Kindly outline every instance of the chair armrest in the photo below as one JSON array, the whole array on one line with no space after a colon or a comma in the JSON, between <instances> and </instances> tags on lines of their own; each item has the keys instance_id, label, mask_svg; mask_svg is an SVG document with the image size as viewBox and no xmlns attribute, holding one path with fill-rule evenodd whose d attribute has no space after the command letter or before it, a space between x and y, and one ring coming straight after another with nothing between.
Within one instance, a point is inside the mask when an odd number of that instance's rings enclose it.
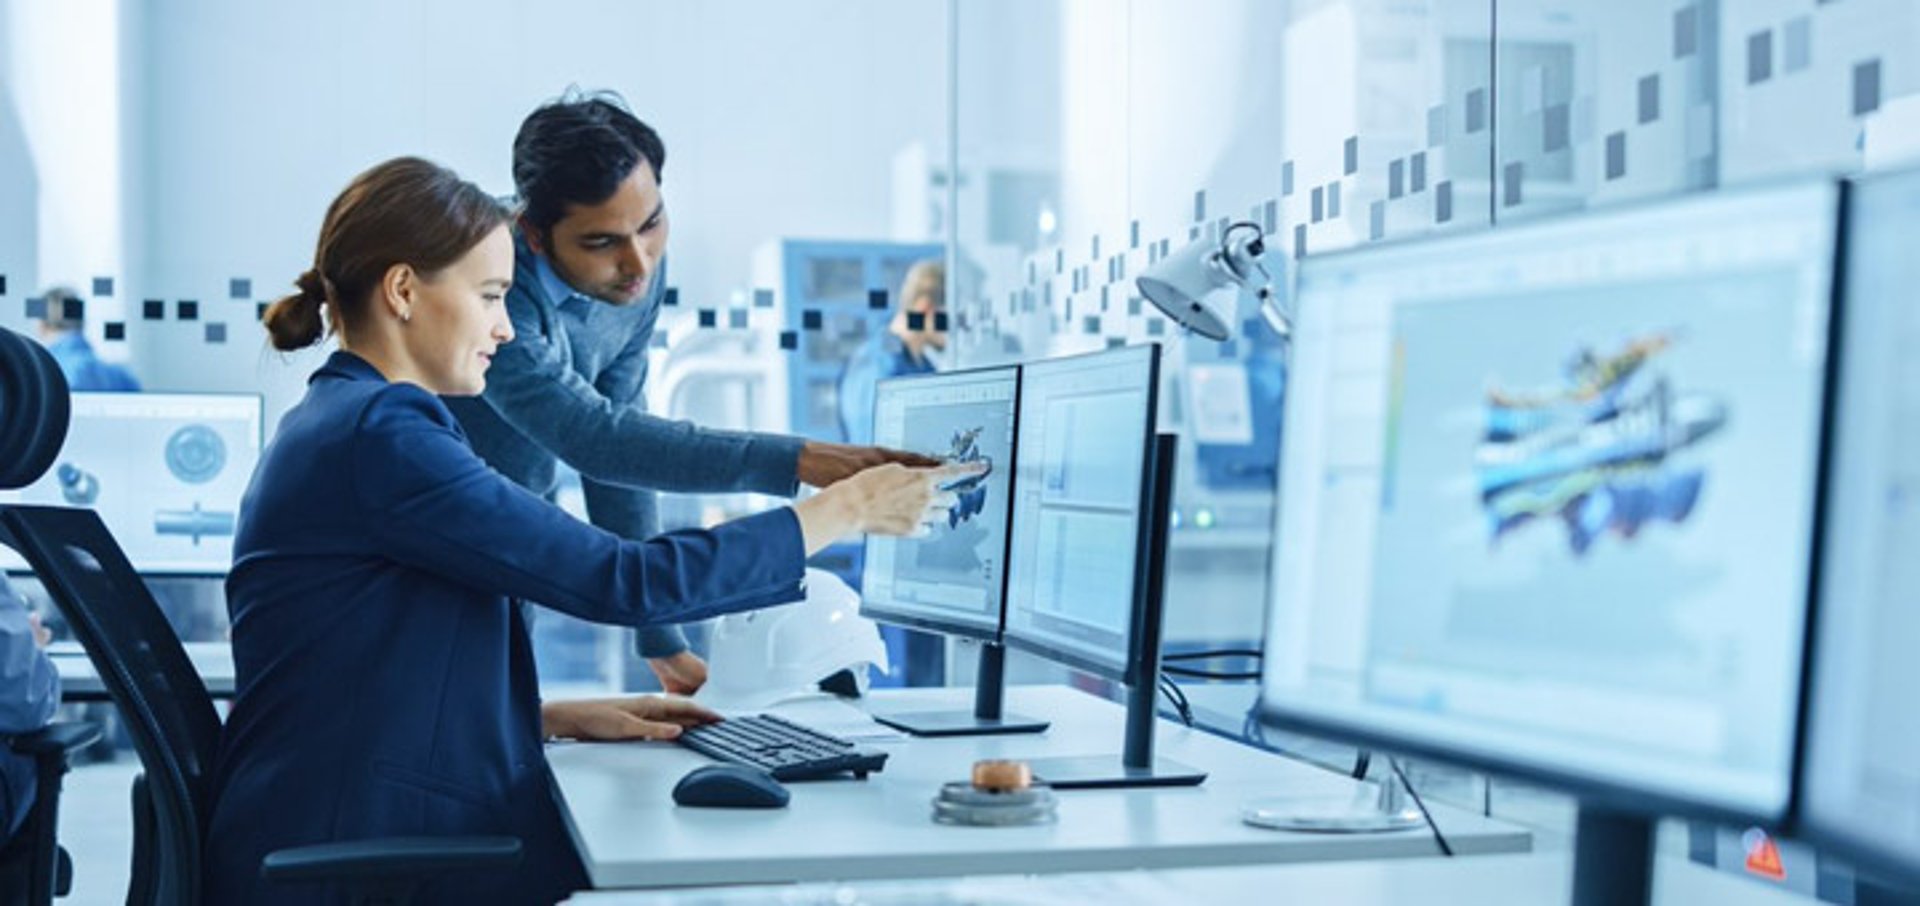
<instances>
[{"instance_id":1,"label":"chair armrest","mask_svg":"<svg viewBox=\"0 0 1920 906\"><path fill-rule=\"evenodd\" d=\"M58 722L33 732L14 736L9 739L9 747L15 752L40 758L48 755L68 753L91 744L101 737L102 729L99 724L90 722Z\"/></svg>"},{"instance_id":2,"label":"chair armrest","mask_svg":"<svg viewBox=\"0 0 1920 906\"><path fill-rule=\"evenodd\" d=\"M270 852L262 861L262 877L274 881L343 881L403 877L421 877L467 870L514 867L522 860L523 844L518 837L465 836L461 837L392 837L294 847Z\"/></svg>"}]
</instances>

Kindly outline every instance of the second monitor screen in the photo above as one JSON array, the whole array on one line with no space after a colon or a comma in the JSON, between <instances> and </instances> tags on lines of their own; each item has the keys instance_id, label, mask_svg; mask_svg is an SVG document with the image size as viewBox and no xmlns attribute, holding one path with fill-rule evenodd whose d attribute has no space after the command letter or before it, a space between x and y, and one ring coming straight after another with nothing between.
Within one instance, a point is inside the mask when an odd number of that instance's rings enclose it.
<instances>
[{"instance_id":1,"label":"second monitor screen","mask_svg":"<svg viewBox=\"0 0 1920 906\"><path fill-rule=\"evenodd\" d=\"M1148 448L1153 430L1158 347L1143 346L1028 365L1023 373L1006 634L1009 642L1060 660L1117 677L1124 673L1129 657Z\"/></svg>"},{"instance_id":2,"label":"second monitor screen","mask_svg":"<svg viewBox=\"0 0 1920 906\"><path fill-rule=\"evenodd\" d=\"M145 574L224 574L230 567L239 505L261 451L262 398L251 394L79 393L72 395L72 426L55 468L23 490L0 493L0 502L93 509L117 538L135 569ZM10 550L0 545L0 569L22 571L27 565Z\"/></svg>"},{"instance_id":3,"label":"second monitor screen","mask_svg":"<svg viewBox=\"0 0 1920 906\"><path fill-rule=\"evenodd\" d=\"M883 620L992 637L999 632L1013 455L1017 370L1010 367L881 382L876 393L874 443L884 447L906 450L949 462L985 462L988 473L953 488L958 500L947 518L922 538L869 538L864 570L863 595L868 613Z\"/></svg>"}]
</instances>

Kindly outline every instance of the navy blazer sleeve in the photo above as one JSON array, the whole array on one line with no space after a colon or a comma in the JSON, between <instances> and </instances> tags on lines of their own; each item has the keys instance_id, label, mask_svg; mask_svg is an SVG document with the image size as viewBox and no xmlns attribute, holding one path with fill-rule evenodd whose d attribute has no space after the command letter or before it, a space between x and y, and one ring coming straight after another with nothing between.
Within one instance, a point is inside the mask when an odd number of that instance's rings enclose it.
<instances>
[{"instance_id":1,"label":"navy blazer sleeve","mask_svg":"<svg viewBox=\"0 0 1920 906\"><path fill-rule=\"evenodd\" d=\"M432 395L410 385L396 384L382 390L362 415L352 447L355 492L378 542L390 557L447 578L538 602L588 620L629 625L688 621L800 599L805 548L796 515L785 507L707 529L676 532L632 542L575 519L491 469L471 450L449 412Z\"/></svg>"}]
</instances>

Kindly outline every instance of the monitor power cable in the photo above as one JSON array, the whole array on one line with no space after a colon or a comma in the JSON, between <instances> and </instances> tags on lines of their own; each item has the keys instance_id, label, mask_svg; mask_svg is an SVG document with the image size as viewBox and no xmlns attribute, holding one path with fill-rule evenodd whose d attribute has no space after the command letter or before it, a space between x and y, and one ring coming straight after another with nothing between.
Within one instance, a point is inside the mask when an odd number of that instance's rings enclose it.
<instances>
[{"instance_id":1,"label":"monitor power cable","mask_svg":"<svg viewBox=\"0 0 1920 906\"><path fill-rule=\"evenodd\" d=\"M1444 856L1453 857L1454 852L1435 821L1420 795L1409 780L1397 759L1389 757L1388 761L1392 771L1409 794L1430 829L1438 847Z\"/></svg>"},{"instance_id":2,"label":"monitor power cable","mask_svg":"<svg viewBox=\"0 0 1920 906\"><path fill-rule=\"evenodd\" d=\"M1261 676L1260 670L1209 670L1170 662L1200 661L1230 658L1244 658L1258 662L1261 658L1261 652L1253 649L1217 649L1167 654L1162 656L1164 674L1185 678L1212 680L1259 680Z\"/></svg>"},{"instance_id":3,"label":"monitor power cable","mask_svg":"<svg viewBox=\"0 0 1920 906\"><path fill-rule=\"evenodd\" d=\"M1190 703L1183 690L1163 670L1157 680L1158 689L1168 700L1185 726L1194 727L1194 717Z\"/></svg>"}]
</instances>

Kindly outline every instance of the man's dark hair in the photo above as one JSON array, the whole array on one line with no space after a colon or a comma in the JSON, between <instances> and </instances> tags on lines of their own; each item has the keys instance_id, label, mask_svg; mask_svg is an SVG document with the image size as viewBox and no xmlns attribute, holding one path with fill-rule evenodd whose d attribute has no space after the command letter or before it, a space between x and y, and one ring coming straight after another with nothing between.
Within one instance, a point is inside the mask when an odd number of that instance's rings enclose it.
<instances>
[{"instance_id":1,"label":"man's dark hair","mask_svg":"<svg viewBox=\"0 0 1920 906\"><path fill-rule=\"evenodd\" d=\"M661 180L666 148L657 132L634 116L620 96L612 91L584 92L571 88L565 95L536 109L523 122L515 138L513 150L513 176L526 224L546 239L569 205L596 205L611 197L621 182L644 160L650 165L656 180Z\"/></svg>"}]
</instances>

